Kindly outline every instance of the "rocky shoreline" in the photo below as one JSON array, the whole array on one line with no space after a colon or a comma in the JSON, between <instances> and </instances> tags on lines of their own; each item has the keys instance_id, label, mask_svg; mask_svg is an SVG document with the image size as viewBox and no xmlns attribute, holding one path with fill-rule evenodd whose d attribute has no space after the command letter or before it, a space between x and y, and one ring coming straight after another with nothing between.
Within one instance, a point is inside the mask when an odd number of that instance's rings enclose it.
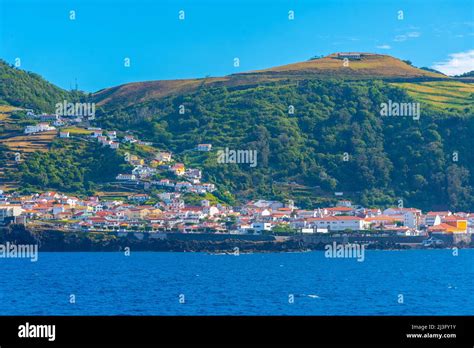
<instances>
[{"instance_id":1,"label":"rocky shoreline","mask_svg":"<svg viewBox=\"0 0 474 348\"><path fill-rule=\"evenodd\" d=\"M0 245L7 242L19 244L37 244L40 251L60 252L119 251L129 250L138 251L185 252L204 252L216 254L224 254L278 252L301 252L313 250L324 250L328 242L347 243L365 243L368 250L397 250L419 248L416 244L397 243L397 239L380 237L368 242L363 240L357 241L334 237L306 238L299 236L284 238L276 238L272 236L214 235L196 235L172 233L160 236L146 233L131 233L124 235L113 233L76 232L66 232L55 230L36 230L28 229L23 225L11 225L0 229ZM461 247L473 247L472 243L459 246ZM441 248L450 247L445 245Z\"/></svg>"}]
</instances>

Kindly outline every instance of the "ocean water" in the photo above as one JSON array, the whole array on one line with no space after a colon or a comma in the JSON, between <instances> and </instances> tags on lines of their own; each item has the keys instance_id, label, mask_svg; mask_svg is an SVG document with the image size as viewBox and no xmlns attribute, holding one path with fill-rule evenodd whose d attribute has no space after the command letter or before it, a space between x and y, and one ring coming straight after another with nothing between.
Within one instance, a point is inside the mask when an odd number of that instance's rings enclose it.
<instances>
[{"instance_id":1,"label":"ocean water","mask_svg":"<svg viewBox=\"0 0 474 348\"><path fill-rule=\"evenodd\" d=\"M0 315L7 315L474 315L474 250L460 249L458 257L448 250L365 251L365 261L359 262L355 259L332 259L324 257L324 252L247 254L236 256L193 253L132 252L130 256L119 253L92 252L88 253L40 253L37 263L26 259L0 259ZM75 303L70 303L71 295L75 295Z\"/></svg>"}]
</instances>

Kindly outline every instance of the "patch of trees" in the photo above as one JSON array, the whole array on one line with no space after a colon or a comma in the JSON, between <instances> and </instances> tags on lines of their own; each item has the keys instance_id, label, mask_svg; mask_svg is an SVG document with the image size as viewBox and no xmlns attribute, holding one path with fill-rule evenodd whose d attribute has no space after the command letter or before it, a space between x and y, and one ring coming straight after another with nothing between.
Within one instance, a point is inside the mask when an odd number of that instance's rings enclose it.
<instances>
[{"instance_id":1,"label":"patch of trees","mask_svg":"<svg viewBox=\"0 0 474 348\"><path fill-rule=\"evenodd\" d=\"M58 190L62 192L71 192L81 194L92 194L98 183L104 183L108 181L113 181L115 177L120 171L125 164L122 157L118 155L116 151L95 143L76 143L66 146L59 141L54 143L49 152L36 152L28 156L26 160L19 167L18 175L24 189L41 189L39 190L51 189Z\"/></svg>"}]
</instances>

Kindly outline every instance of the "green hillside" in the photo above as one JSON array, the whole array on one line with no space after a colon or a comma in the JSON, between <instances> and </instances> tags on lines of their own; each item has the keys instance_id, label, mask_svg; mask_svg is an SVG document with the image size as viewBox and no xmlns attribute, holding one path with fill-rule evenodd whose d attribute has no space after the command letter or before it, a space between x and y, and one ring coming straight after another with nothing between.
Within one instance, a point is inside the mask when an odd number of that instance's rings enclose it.
<instances>
[{"instance_id":1,"label":"green hillside","mask_svg":"<svg viewBox=\"0 0 474 348\"><path fill-rule=\"evenodd\" d=\"M8 64L4 61L0 59L0 104L5 104L20 107L33 109L37 111L48 112L54 112L56 103L62 102L64 100L73 101L82 96L80 92L69 92L57 87L45 80L37 74L18 69Z\"/></svg>"},{"instance_id":2,"label":"green hillside","mask_svg":"<svg viewBox=\"0 0 474 348\"><path fill-rule=\"evenodd\" d=\"M472 150L474 129L473 104L467 99L463 108L444 111L423 103L420 120L414 120L410 117L380 117L380 104L389 100L400 102L416 101L405 90L381 81L347 81L339 80L304 80L295 82L290 80L266 83L256 86L228 88L203 86L195 92L171 96L108 111L99 115L98 120L105 127L119 127L124 130L131 129L138 131L142 137L176 153L185 152L185 160L203 166L207 179L219 184L222 190L228 190L242 197L261 197L296 198L300 206L316 206L323 200L334 199L334 191L341 191L356 202L368 205L393 204L402 198L406 205L428 208L473 209L474 157ZM258 151L258 165L253 169L247 164L218 164L215 150L226 147L237 150L254 149ZM200 143L212 143L214 151L204 154L188 150ZM184 105L186 114L179 114L179 105ZM290 104L295 107L294 115L288 113ZM458 153L458 161L452 161L454 151ZM350 160L344 161L344 155L348 155Z\"/></svg>"}]
</instances>

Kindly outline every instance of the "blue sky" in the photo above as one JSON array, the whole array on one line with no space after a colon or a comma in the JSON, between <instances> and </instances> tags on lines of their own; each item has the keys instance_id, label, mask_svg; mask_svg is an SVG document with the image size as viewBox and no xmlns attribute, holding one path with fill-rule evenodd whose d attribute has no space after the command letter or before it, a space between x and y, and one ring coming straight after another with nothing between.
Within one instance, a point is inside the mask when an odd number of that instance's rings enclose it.
<instances>
[{"instance_id":1,"label":"blue sky","mask_svg":"<svg viewBox=\"0 0 474 348\"><path fill-rule=\"evenodd\" d=\"M61 87L69 89L76 79L80 89L91 92L107 87L135 81L215 76L275 66L306 60L315 55L323 55L335 52L354 51L383 53L410 60L417 66L434 66L449 73L457 73L474 69L474 5L472 0L364 0L360 1L342 0L323 1L315 0L192 0L120 0L116 1L104 0L0 0L0 57L10 63L20 58L21 68L35 72ZM185 20L179 20L179 10L185 10ZM288 20L289 10L294 10L295 20ZM240 58L240 67L234 67L234 57ZM71 9L76 12L76 20L69 19ZM124 58L130 58L130 67L124 67ZM399 10L403 11L403 20L397 19Z\"/></svg>"}]
</instances>

